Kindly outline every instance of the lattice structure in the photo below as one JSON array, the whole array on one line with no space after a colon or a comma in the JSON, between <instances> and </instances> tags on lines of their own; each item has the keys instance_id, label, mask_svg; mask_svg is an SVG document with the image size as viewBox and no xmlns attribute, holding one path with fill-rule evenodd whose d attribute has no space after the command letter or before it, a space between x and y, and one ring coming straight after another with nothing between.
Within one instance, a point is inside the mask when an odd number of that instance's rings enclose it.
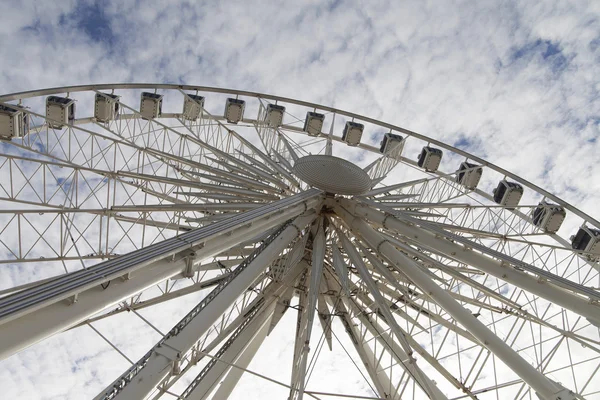
<instances>
[{"instance_id":1,"label":"lattice structure","mask_svg":"<svg viewBox=\"0 0 600 400\"><path fill-rule=\"evenodd\" d=\"M22 357L33 355L41 364L49 353L53 364L48 374L71 375L70 361L97 380L81 389L86 397L101 399L347 398L384 399L524 399L567 400L600 398L600 280L594 233L600 223L568 203L515 175L467 153L407 129L329 107L263 94L193 86L120 84L60 88L0 96L0 106L19 122L18 134L4 135L0 144L0 346L0 367L18 377ZM443 150L442 162L428 171L405 151L426 146ZM500 181L523 188L523 196L507 205L492 196ZM222 110L227 98L244 105L245 116L228 121ZM351 141L342 139L343 123L333 124L334 117L360 128ZM541 212L547 209L557 213L552 230L540 223ZM304 119L313 116L324 132L308 129ZM82 398L79 393L60 393L59 397ZM260 362L278 354L275 363ZM7 397L20 388L6 388ZM267 390L259 393L255 381Z\"/></svg>"}]
</instances>

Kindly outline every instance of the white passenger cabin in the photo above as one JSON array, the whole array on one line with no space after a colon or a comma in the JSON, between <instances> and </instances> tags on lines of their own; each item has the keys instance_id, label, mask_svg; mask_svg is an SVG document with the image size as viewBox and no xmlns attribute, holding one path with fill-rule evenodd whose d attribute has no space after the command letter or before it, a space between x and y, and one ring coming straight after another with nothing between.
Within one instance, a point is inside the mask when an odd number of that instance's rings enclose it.
<instances>
[{"instance_id":1,"label":"white passenger cabin","mask_svg":"<svg viewBox=\"0 0 600 400\"><path fill-rule=\"evenodd\" d=\"M425 146L419 155L418 159L418 163L419 167L423 168L429 172L434 172L438 170L443 154L442 150L433 147Z\"/></svg>"},{"instance_id":2,"label":"white passenger cabin","mask_svg":"<svg viewBox=\"0 0 600 400\"><path fill-rule=\"evenodd\" d=\"M506 180L501 180L498 185L493 191L493 197L495 202L500 205L504 206L509 209L511 209L517 206L524 192L523 187L519 184L514 182L510 182Z\"/></svg>"},{"instance_id":3,"label":"white passenger cabin","mask_svg":"<svg viewBox=\"0 0 600 400\"><path fill-rule=\"evenodd\" d=\"M384 136L380 144L380 153L384 154L397 153L403 146L403 137L399 135L388 132Z\"/></svg>"},{"instance_id":4,"label":"white passenger cabin","mask_svg":"<svg viewBox=\"0 0 600 400\"><path fill-rule=\"evenodd\" d=\"M571 236L572 248L576 250L583 251L589 253L594 257L591 258L597 258L594 256L600 256L600 230L587 227L588 226L582 226L578 231L576 235Z\"/></svg>"},{"instance_id":5,"label":"white passenger cabin","mask_svg":"<svg viewBox=\"0 0 600 400\"><path fill-rule=\"evenodd\" d=\"M97 93L95 96L95 101L94 116L98 122L106 122L114 120L118 118L120 111L120 106L119 102L120 96L114 94L102 93Z\"/></svg>"},{"instance_id":6,"label":"white passenger cabin","mask_svg":"<svg viewBox=\"0 0 600 400\"><path fill-rule=\"evenodd\" d=\"M228 98L226 101L225 107L224 116L228 123L236 124L242 120L244 112L245 106L245 101L240 99Z\"/></svg>"},{"instance_id":7,"label":"white passenger cabin","mask_svg":"<svg viewBox=\"0 0 600 400\"><path fill-rule=\"evenodd\" d=\"M533 210L532 217L533 223L542 230L549 233L554 233L559 230L566 216L566 212L562 206L551 204L543 201Z\"/></svg>"},{"instance_id":8,"label":"white passenger cabin","mask_svg":"<svg viewBox=\"0 0 600 400\"><path fill-rule=\"evenodd\" d=\"M54 129L61 129L66 125L71 124L75 118L75 100L66 97L52 96L46 97L46 116L48 125Z\"/></svg>"},{"instance_id":9,"label":"white passenger cabin","mask_svg":"<svg viewBox=\"0 0 600 400\"><path fill-rule=\"evenodd\" d=\"M462 162L457 172L457 182L464 186L468 189L472 190L476 188L482 176L483 169L480 165L473 164L466 162Z\"/></svg>"},{"instance_id":10,"label":"white passenger cabin","mask_svg":"<svg viewBox=\"0 0 600 400\"><path fill-rule=\"evenodd\" d=\"M17 106L8 106L0 105L0 138L9 140L13 138L17 138L25 136L29 131L29 115Z\"/></svg>"},{"instance_id":11,"label":"white passenger cabin","mask_svg":"<svg viewBox=\"0 0 600 400\"><path fill-rule=\"evenodd\" d=\"M276 128L282 125L283 121L283 117L285 112L285 107L280 105L272 104L268 104L266 108L266 124L272 128Z\"/></svg>"},{"instance_id":12,"label":"white passenger cabin","mask_svg":"<svg viewBox=\"0 0 600 400\"><path fill-rule=\"evenodd\" d=\"M343 131L342 140L350 146L358 146L360 143L364 129L364 125L362 124L351 121L347 121Z\"/></svg>"},{"instance_id":13,"label":"white passenger cabin","mask_svg":"<svg viewBox=\"0 0 600 400\"><path fill-rule=\"evenodd\" d=\"M163 95L155 93L145 92L141 92L140 109L140 113L143 119L150 119L159 118L162 113L162 109Z\"/></svg>"},{"instance_id":14,"label":"white passenger cabin","mask_svg":"<svg viewBox=\"0 0 600 400\"><path fill-rule=\"evenodd\" d=\"M305 132L310 136L320 136L323 125L325 116L322 114L314 112L307 112L307 113L303 129L304 133Z\"/></svg>"},{"instance_id":15,"label":"white passenger cabin","mask_svg":"<svg viewBox=\"0 0 600 400\"><path fill-rule=\"evenodd\" d=\"M194 121L198 119L204 107L205 102L205 98L202 96L188 94L184 96L183 113L182 111L183 118L187 120Z\"/></svg>"}]
</instances>

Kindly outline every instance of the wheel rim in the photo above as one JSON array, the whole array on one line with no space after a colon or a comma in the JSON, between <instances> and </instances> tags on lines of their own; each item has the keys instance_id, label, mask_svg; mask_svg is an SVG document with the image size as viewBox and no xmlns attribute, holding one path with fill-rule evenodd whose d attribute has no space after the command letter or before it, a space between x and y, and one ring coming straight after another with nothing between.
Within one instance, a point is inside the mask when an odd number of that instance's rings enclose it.
<instances>
[{"instance_id":1,"label":"wheel rim","mask_svg":"<svg viewBox=\"0 0 600 400\"><path fill-rule=\"evenodd\" d=\"M595 252L574 251L566 237L582 226L599 229L600 224L574 207L517 176L455 148L401 128L339 110L275 96L223 89L170 85L98 85L36 91L0 97L2 104L29 107L16 109L29 118L29 134L2 143L2 244L5 249L2 261L12 284L2 289L0 331L11 332L14 344L3 349L5 357L57 332L77 337L77 331L88 330L117 356L134 364L119 380L113 371L93 388L104 398L151 395L224 396L239 378L227 362L246 368L256 350L294 298L299 331L290 360L292 378L283 379L291 398L302 398L313 355L338 332L350 331L348 346L368 386L340 393L378 397L435 398L528 398L535 393L560 394L564 387L585 397L600 390L593 381L598 369L598 265ZM294 172L295 161L309 154L343 157L364 168L376 184L370 192L349 199L313 191ZM245 269L258 268L250 279L253 289L214 297L225 319L205 319L207 331L192 341L209 347L184 346L178 357L162 349L171 327L210 292L227 293ZM59 130L45 112L45 97L56 94L77 100L76 118ZM561 207L568 213L557 234L543 232L531 222L541 199ZM508 208L493 202L492 188L503 179L519 183L525 190L518 206ZM93 118L95 97L113 93L119 95L119 117L102 123ZM484 167L481 181L474 191L457 182L455 169L464 160ZM430 173L418 167L415 156L424 145L444 149L440 170ZM139 98L141 91L164 94L161 117L142 120ZM149 310L167 308L166 300L188 294L170 321L159 329ZM244 119L233 125L221 116L226 98L245 99ZM481 324L515 349L508 357L473 332ZM39 319L26 325L23 321L46 309L71 315L78 306L84 311L61 324ZM341 132L348 121L364 124L362 143L356 147L343 144ZM321 135L314 138L302 130L307 111L326 115ZM195 120L187 120L178 108L198 94L207 97ZM384 157L377 146L386 132L404 136L404 143ZM137 349L130 335L136 328L152 332L152 351ZM282 126L271 127L267 117L269 103L287 107ZM88 292L108 290L111 283L116 297L104 296L97 307L84 308ZM261 269L253 266L254 257L265 257L282 238L276 235L292 235ZM194 237L187 247L164 247L173 240L212 229L215 236ZM108 322L134 310L125 327L119 335ZM149 373L160 357L170 362L168 373ZM149 389L135 383L138 373L156 379ZM460 321L460 310L450 311L456 303L477 321ZM427 290L423 274L441 290L439 297ZM40 330L26 340L20 334L27 325ZM61 280L86 274L91 277L71 285ZM205 304L196 312L201 319L212 306ZM119 269L129 253L131 269ZM113 265L118 265L99 273L97 265ZM352 222L354 217L368 221L367 226ZM285 222L301 217L305 225ZM519 358L541 372L529 371ZM161 273L148 273L161 262ZM366 239L379 234L380 244ZM176 343L180 332L169 337Z\"/></svg>"}]
</instances>

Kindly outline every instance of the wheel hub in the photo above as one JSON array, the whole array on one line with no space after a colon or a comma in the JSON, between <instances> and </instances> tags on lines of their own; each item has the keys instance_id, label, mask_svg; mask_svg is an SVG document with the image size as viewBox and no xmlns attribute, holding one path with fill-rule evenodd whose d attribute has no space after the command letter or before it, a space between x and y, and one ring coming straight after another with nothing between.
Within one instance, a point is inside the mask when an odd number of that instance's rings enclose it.
<instances>
[{"instance_id":1,"label":"wheel hub","mask_svg":"<svg viewBox=\"0 0 600 400\"><path fill-rule=\"evenodd\" d=\"M323 190L329 193L344 195L356 195L363 194L371 189L372 182L368 174L362 169L356 165L344 159L328 155L308 155L297 160L294 166L294 171L298 177L308 184L315 187Z\"/></svg>"}]
</instances>

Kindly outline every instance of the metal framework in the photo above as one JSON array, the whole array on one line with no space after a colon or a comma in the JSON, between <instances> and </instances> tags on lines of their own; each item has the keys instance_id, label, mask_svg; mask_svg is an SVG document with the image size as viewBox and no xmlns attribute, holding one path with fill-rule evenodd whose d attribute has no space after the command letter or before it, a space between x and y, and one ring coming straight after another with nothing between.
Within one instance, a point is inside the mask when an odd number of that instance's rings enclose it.
<instances>
[{"instance_id":1,"label":"metal framework","mask_svg":"<svg viewBox=\"0 0 600 400\"><path fill-rule=\"evenodd\" d=\"M10 118L22 118L18 135L0 125L0 304L0 368L24 374L15 367L25 355L68 354L73 345L90 361L76 369L103 377L82 388L85 397L99 399L147 399L303 398L426 399L522 399L567 400L600 398L600 255L593 247L577 248L568 238L580 229L600 229L600 222L552 194L491 163L416 132L330 107L270 95L225 89L182 85L116 84L57 88L0 96L0 105L11 109ZM310 154L342 158L360 166L373 184L367 192L345 195L311 187L293 168L299 159ZM491 191L501 179L517 183L525 191L518 205L501 203ZM546 229L537 218L544 200L566 215L559 229ZM439 169L427 170L412 155L425 146L440 148L444 155ZM366 132L358 146L348 145L341 132L348 121ZM71 357L52 371L66 376L82 356ZM53 112L57 104L77 104L76 115ZM399 142L389 151L378 144L386 132ZM472 186L463 179L480 168L481 180ZM317 133L305 122L309 116L324 122ZM263 360L279 351L276 367ZM460 171L463 160L474 166Z\"/></svg>"}]
</instances>

